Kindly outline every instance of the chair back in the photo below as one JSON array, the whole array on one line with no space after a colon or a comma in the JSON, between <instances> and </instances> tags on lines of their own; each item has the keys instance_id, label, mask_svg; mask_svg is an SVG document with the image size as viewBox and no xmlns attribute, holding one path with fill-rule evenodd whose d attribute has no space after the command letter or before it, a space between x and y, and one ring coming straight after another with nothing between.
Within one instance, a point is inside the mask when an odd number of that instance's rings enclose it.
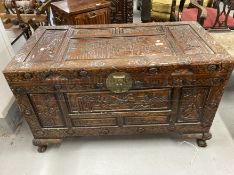
<instances>
[{"instance_id":1,"label":"chair back","mask_svg":"<svg viewBox=\"0 0 234 175\"><path fill-rule=\"evenodd\" d=\"M231 10L234 10L234 0L215 0L213 6L213 7L217 9L217 14L213 28L228 28L228 19L230 18L230 14Z\"/></svg>"}]
</instances>

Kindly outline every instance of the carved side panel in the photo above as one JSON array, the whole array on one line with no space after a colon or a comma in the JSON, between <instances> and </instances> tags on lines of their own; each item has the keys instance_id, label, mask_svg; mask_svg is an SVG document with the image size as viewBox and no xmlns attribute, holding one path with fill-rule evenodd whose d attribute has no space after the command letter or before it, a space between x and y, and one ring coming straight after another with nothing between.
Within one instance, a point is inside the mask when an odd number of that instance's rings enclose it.
<instances>
[{"instance_id":1,"label":"carved side panel","mask_svg":"<svg viewBox=\"0 0 234 175\"><path fill-rule=\"evenodd\" d=\"M162 89L160 90L148 90L132 91L125 93L118 94L114 94L109 92L103 92L81 93L67 93L66 96L68 107L71 113L93 112L114 111L124 111L145 110L170 109L170 93L171 93L170 89Z\"/></svg>"},{"instance_id":2,"label":"carved side panel","mask_svg":"<svg viewBox=\"0 0 234 175\"><path fill-rule=\"evenodd\" d=\"M34 107L35 112L42 127L61 127L65 126L62 114L59 106L57 102L56 98L54 94L30 94L29 96Z\"/></svg>"},{"instance_id":3,"label":"carved side panel","mask_svg":"<svg viewBox=\"0 0 234 175\"><path fill-rule=\"evenodd\" d=\"M178 122L197 122L201 121L201 118L203 114L204 104L207 98L209 91L210 88L206 87L193 87L191 88L182 88L182 91L180 99L179 114Z\"/></svg>"}]
</instances>

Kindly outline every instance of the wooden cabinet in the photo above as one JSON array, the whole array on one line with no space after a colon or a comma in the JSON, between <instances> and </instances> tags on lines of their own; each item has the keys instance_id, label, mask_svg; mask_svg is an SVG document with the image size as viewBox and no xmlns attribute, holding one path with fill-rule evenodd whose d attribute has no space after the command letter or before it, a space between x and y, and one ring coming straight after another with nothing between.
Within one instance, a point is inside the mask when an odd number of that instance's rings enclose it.
<instances>
[{"instance_id":1,"label":"wooden cabinet","mask_svg":"<svg viewBox=\"0 0 234 175\"><path fill-rule=\"evenodd\" d=\"M206 146L206 141L212 137L209 131L224 90L226 84L233 69L234 59L219 45L215 42L205 30L195 23L159 23L77 26L69 27L60 26L54 27L42 27L37 30L22 49L5 69L4 74L31 129L34 137L34 145L39 146L39 152L45 151L47 145L60 142L66 137L85 136L150 134L165 133L175 133L188 138L196 138L199 146Z\"/></svg>"},{"instance_id":2,"label":"wooden cabinet","mask_svg":"<svg viewBox=\"0 0 234 175\"><path fill-rule=\"evenodd\" d=\"M54 2L51 4L52 12L53 10L54 21L56 25L74 25L93 24L109 24L110 22L110 7L111 3L109 1L101 0L90 0L86 1L76 0L67 0L63 1Z\"/></svg>"},{"instance_id":3,"label":"wooden cabinet","mask_svg":"<svg viewBox=\"0 0 234 175\"><path fill-rule=\"evenodd\" d=\"M90 11L90 12L80 14L76 15L74 15L72 20L74 25L92 24L106 24L110 23L109 14L109 10L108 8L104 8L104 9Z\"/></svg>"}]
</instances>

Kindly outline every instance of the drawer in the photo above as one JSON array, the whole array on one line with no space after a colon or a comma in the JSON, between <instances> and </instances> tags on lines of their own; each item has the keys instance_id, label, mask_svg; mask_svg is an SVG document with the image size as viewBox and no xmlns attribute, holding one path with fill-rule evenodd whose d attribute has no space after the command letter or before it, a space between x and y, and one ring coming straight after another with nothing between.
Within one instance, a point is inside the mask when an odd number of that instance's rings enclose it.
<instances>
[{"instance_id":1,"label":"drawer","mask_svg":"<svg viewBox=\"0 0 234 175\"><path fill-rule=\"evenodd\" d=\"M139 113L134 113L134 115L132 115L124 117L124 124L127 125L146 125L161 124L165 124L169 122L169 116L170 116L168 112L157 112L159 113L153 112L137 112Z\"/></svg>"},{"instance_id":2,"label":"drawer","mask_svg":"<svg viewBox=\"0 0 234 175\"><path fill-rule=\"evenodd\" d=\"M71 114L87 113L102 112L134 111L151 110L149 111L156 110L165 110L170 109L171 90L169 88L165 89L160 89L138 90L134 90L123 93L118 94L112 93L109 91L95 92L73 93L65 93L66 104L68 105L68 112Z\"/></svg>"},{"instance_id":3,"label":"drawer","mask_svg":"<svg viewBox=\"0 0 234 175\"><path fill-rule=\"evenodd\" d=\"M159 111L161 112L153 111L143 111L123 112L114 112L94 113L85 113L76 115L70 115L71 121L73 127L90 127L111 126L118 126L123 127L121 126L140 125L146 125L165 124L169 122L169 120L171 112L170 110L165 110L167 111Z\"/></svg>"},{"instance_id":4,"label":"drawer","mask_svg":"<svg viewBox=\"0 0 234 175\"><path fill-rule=\"evenodd\" d=\"M71 121L73 126L76 127L87 127L104 126L116 126L117 124L117 119L113 117L111 118L72 118Z\"/></svg>"},{"instance_id":5,"label":"drawer","mask_svg":"<svg viewBox=\"0 0 234 175\"><path fill-rule=\"evenodd\" d=\"M104 9L95 10L85 13L83 13L73 16L73 21L74 25L92 24L108 24L109 22L109 9L107 8L102 8Z\"/></svg>"}]
</instances>

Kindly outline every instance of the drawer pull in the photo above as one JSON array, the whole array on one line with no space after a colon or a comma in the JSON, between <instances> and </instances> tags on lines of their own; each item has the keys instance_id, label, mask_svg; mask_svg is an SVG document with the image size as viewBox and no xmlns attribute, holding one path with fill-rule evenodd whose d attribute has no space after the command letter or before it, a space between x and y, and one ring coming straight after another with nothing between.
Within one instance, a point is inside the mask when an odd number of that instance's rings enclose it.
<instances>
[{"instance_id":1,"label":"drawer pull","mask_svg":"<svg viewBox=\"0 0 234 175\"><path fill-rule=\"evenodd\" d=\"M97 16L95 12L89 12L88 15L89 18L95 18Z\"/></svg>"},{"instance_id":2,"label":"drawer pull","mask_svg":"<svg viewBox=\"0 0 234 175\"><path fill-rule=\"evenodd\" d=\"M106 135L109 134L109 130L108 129L104 129L100 131L101 136L102 135Z\"/></svg>"},{"instance_id":3,"label":"drawer pull","mask_svg":"<svg viewBox=\"0 0 234 175\"><path fill-rule=\"evenodd\" d=\"M55 85L54 86L55 90L59 90L63 87L61 85L57 84Z\"/></svg>"},{"instance_id":4,"label":"drawer pull","mask_svg":"<svg viewBox=\"0 0 234 175\"><path fill-rule=\"evenodd\" d=\"M145 131L145 129L143 128L138 128L137 131L139 133L144 133Z\"/></svg>"},{"instance_id":5,"label":"drawer pull","mask_svg":"<svg viewBox=\"0 0 234 175\"><path fill-rule=\"evenodd\" d=\"M159 72L159 68L155 67L151 67L150 69L149 67L149 73L153 74L157 74Z\"/></svg>"},{"instance_id":6,"label":"drawer pull","mask_svg":"<svg viewBox=\"0 0 234 175\"><path fill-rule=\"evenodd\" d=\"M117 93L123 93L128 91L130 91L128 90L132 88L132 79L130 75L124 72L114 72L116 73L112 73L107 77L106 81L106 85L108 89L112 92Z\"/></svg>"},{"instance_id":7,"label":"drawer pull","mask_svg":"<svg viewBox=\"0 0 234 175\"><path fill-rule=\"evenodd\" d=\"M79 76L86 77L88 74L88 72L84 70L81 70L79 74L81 75Z\"/></svg>"}]
</instances>

